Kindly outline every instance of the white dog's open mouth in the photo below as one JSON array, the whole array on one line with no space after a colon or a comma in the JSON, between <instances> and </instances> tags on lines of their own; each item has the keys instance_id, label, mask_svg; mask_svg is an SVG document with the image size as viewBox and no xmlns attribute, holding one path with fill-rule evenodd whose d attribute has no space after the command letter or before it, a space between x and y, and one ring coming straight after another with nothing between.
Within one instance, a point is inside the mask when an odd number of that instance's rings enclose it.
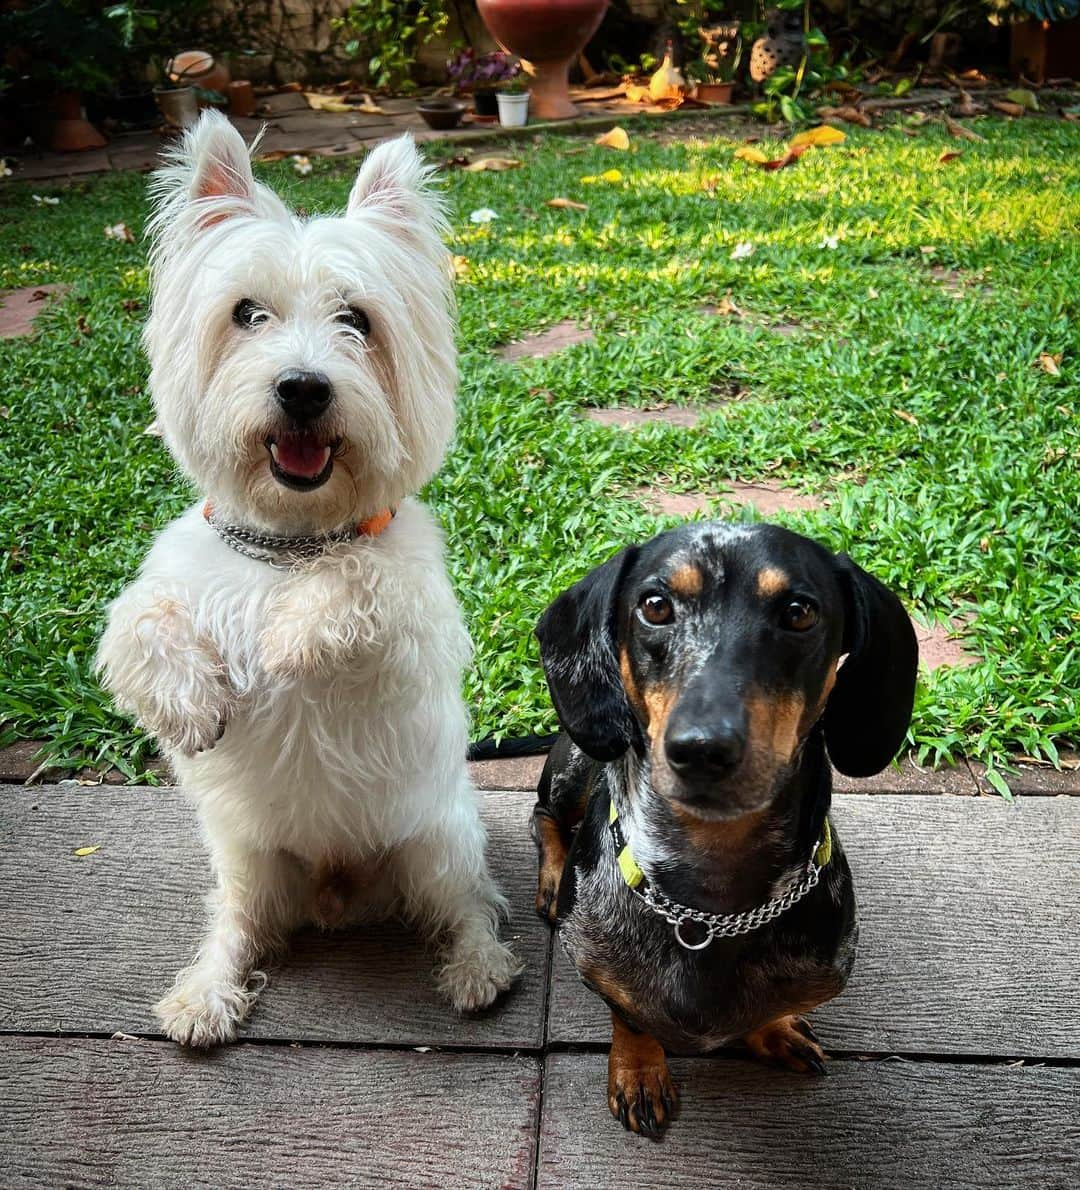
<instances>
[{"instance_id":1,"label":"white dog's open mouth","mask_svg":"<svg viewBox=\"0 0 1080 1190\"><path fill-rule=\"evenodd\" d=\"M335 449L338 444L337 440L329 441L323 436L314 433L299 432L267 437L266 442L270 457L270 469L276 481L294 490L309 491L322 486L329 478L333 470Z\"/></svg>"}]
</instances>

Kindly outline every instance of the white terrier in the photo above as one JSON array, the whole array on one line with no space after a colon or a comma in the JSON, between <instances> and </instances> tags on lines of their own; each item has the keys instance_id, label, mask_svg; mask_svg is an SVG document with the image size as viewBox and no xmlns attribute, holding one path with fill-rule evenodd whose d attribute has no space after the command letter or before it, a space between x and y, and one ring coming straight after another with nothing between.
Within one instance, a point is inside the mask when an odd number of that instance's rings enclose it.
<instances>
[{"instance_id":1,"label":"white terrier","mask_svg":"<svg viewBox=\"0 0 1080 1190\"><path fill-rule=\"evenodd\" d=\"M231 1040L257 995L254 965L306 921L329 927L373 907L417 921L444 946L439 986L459 1010L480 1010L508 986L521 967L495 931L504 903L486 870L484 832L465 765L467 718L459 687L470 644L444 568L441 534L423 506L410 497L437 471L453 429L456 374L448 261L441 212L410 138L376 148L364 162L342 217L299 220L253 176L245 143L223 117L208 111L155 181L151 312L145 333L155 407L167 444L205 498L159 534L136 579L112 604L97 661L118 704L156 736L201 818L217 879L209 933L197 957L156 1008L168 1037L200 1047Z\"/></svg>"}]
</instances>

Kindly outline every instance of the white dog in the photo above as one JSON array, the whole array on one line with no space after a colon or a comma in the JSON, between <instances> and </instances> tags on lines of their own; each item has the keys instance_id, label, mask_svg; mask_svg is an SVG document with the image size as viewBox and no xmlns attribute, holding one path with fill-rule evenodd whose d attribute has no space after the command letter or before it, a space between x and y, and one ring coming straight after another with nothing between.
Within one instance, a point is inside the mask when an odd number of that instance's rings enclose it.
<instances>
[{"instance_id":1,"label":"white dog","mask_svg":"<svg viewBox=\"0 0 1080 1190\"><path fill-rule=\"evenodd\" d=\"M445 571L440 532L414 495L438 468L453 429L456 368L443 219L412 141L405 137L378 148L365 160L342 217L298 220L271 191L254 181L245 143L223 117L208 111L155 182L151 312L145 334L154 402L167 445L206 499L160 533L134 582L113 602L97 662L118 704L157 737L200 816L217 878L209 937L156 1010L170 1038L200 1047L231 1040L256 996L255 964L306 921L329 927L366 909L403 913L443 943L440 987L459 1010L482 1009L509 985L521 967L496 934L503 903L485 867L485 836L465 764L467 718L459 687L470 644Z\"/></svg>"}]
</instances>

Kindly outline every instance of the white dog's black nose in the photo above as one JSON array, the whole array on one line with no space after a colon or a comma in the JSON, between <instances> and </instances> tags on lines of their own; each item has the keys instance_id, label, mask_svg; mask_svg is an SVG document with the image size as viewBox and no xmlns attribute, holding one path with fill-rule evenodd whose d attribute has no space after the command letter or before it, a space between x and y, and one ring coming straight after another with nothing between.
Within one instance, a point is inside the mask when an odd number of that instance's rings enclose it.
<instances>
[{"instance_id":1,"label":"white dog's black nose","mask_svg":"<svg viewBox=\"0 0 1080 1190\"><path fill-rule=\"evenodd\" d=\"M281 374L276 381L276 397L282 410L297 422L308 422L314 420L326 410L332 400L332 389L329 379L321 372L293 370Z\"/></svg>"}]
</instances>

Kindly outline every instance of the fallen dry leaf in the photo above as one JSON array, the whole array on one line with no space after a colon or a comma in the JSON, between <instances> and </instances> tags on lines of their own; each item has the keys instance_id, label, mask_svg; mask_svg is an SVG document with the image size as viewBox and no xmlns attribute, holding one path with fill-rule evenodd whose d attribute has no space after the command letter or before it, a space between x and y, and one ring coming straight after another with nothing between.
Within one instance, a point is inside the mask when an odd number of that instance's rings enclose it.
<instances>
[{"instance_id":1,"label":"fallen dry leaf","mask_svg":"<svg viewBox=\"0 0 1080 1190\"><path fill-rule=\"evenodd\" d=\"M585 184L594 184L599 182L616 183L622 181L623 176L619 170L615 169L605 171L600 175L588 175L581 178L581 182Z\"/></svg>"},{"instance_id":2,"label":"fallen dry leaf","mask_svg":"<svg viewBox=\"0 0 1080 1190\"><path fill-rule=\"evenodd\" d=\"M360 110L358 107L343 101L338 97L309 92L305 92L305 97L310 107L314 110L332 113L345 113Z\"/></svg>"},{"instance_id":3,"label":"fallen dry leaf","mask_svg":"<svg viewBox=\"0 0 1080 1190\"><path fill-rule=\"evenodd\" d=\"M830 125L821 125L798 134L791 139L790 144L791 149L815 146L822 147L842 143L846 140L846 134L840 130Z\"/></svg>"},{"instance_id":4,"label":"fallen dry leaf","mask_svg":"<svg viewBox=\"0 0 1080 1190\"><path fill-rule=\"evenodd\" d=\"M588 209L588 205L574 201L564 197L556 197L546 201L545 205L552 208L561 209L568 209L584 211Z\"/></svg>"},{"instance_id":5,"label":"fallen dry leaf","mask_svg":"<svg viewBox=\"0 0 1080 1190\"><path fill-rule=\"evenodd\" d=\"M94 845L92 846L86 846L75 849L73 853L75 856L82 857L93 854L100 850L100 845Z\"/></svg>"},{"instance_id":6,"label":"fallen dry leaf","mask_svg":"<svg viewBox=\"0 0 1080 1190\"><path fill-rule=\"evenodd\" d=\"M742 160L755 164L763 164L769 160L765 153L756 147L748 146L742 146L734 151L734 158Z\"/></svg>"},{"instance_id":7,"label":"fallen dry leaf","mask_svg":"<svg viewBox=\"0 0 1080 1190\"><path fill-rule=\"evenodd\" d=\"M797 145L793 143L787 152L780 158L761 163L760 168L770 171L775 171L790 166L812 147L809 143Z\"/></svg>"},{"instance_id":8,"label":"fallen dry leaf","mask_svg":"<svg viewBox=\"0 0 1080 1190\"><path fill-rule=\"evenodd\" d=\"M1026 109L1021 105L1005 100L991 100L991 106L1006 115L1015 118L1022 117Z\"/></svg>"},{"instance_id":9,"label":"fallen dry leaf","mask_svg":"<svg viewBox=\"0 0 1080 1190\"><path fill-rule=\"evenodd\" d=\"M497 156L492 156L478 159L462 167L465 172L480 172L485 171L500 172L520 167L523 162L519 159Z\"/></svg>"},{"instance_id":10,"label":"fallen dry leaf","mask_svg":"<svg viewBox=\"0 0 1080 1190\"><path fill-rule=\"evenodd\" d=\"M1038 358L1038 362L1043 371L1052 376L1060 376L1060 371L1059 366L1063 357L1062 353L1051 354L1049 353L1042 353Z\"/></svg>"},{"instance_id":11,"label":"fallen dry leaf","mask_svg":"<svg viewBox=\"0 0 1080 1190\"><path fill-rule=\"evenodd\" d=\"M958 92L960 97L955 109L957 115L968 117L973 116L984 110L983 105L976 104L969 93L961 87Z\"/></svg>"},{"instance_id":12,"label":"fallen dry leaf","mask_svg":"<svg viewBox=\"0 0 1080 1190\"><path fill-rule=\"evenodd\" d=\"M623 128L616 127L596 138L595 144L615 150L624 151L629 150L630 144L629 136Z\"/></svg>"},{"instance_id":13,"label":"fallen dry leaf","mask_svg":"<svg viewBox=\"0 0 1080 1190\"><path fill-rule=\"evenodd\" d=\"M978 143L986 143L985 138L957 122L947 115L943 117L945 126L949 133L956 138Z\"/></svg>"},{"instance_id":14,"label":"fallen dry leaf","mask_svg":"<svg viewBox=\"0 0 1080 1190\"><path fill-rule=\"evenodd\" d=\"M839 120L869 128L872 127L872 120L868 114L851 105L835 107L822 107L818 109L818 115L824 120Z\"/></svg>"},{"instance_id":15,"label":"fallen dry leaf","mask_svg":"<svg viewBox=\"0 0 1080 1190\"><path fill-rule=\"evenodd\" d=\"M918 420L913 414L901 409L894 409L893 412L895 415L909 424L917 427L919 424Z\"/></svg>"},{"instance_id":16,"label":"fallen dry leaf","mask_svg":"<svg viewBox=\"0 0 1080 1190\"><path fill-rule=\"evenodd\" d=\"M942 153L938 160L941 163L946 163L957 160L963 156L963 151L950 151Z\"/></svg>"},{"instance_id":17,"label":"fallen dry leaf","mask_svg":"<svg viewBox=\"0 0 1080 1190\"><path fill-rule=\"evenodd\" d=\"M1034 92L1021 88L1007 91L1006 98L1007 100L1018 105L1027 110L1036 111L1040 110L1038 100Z\"/></svg>"}]
</instances>

